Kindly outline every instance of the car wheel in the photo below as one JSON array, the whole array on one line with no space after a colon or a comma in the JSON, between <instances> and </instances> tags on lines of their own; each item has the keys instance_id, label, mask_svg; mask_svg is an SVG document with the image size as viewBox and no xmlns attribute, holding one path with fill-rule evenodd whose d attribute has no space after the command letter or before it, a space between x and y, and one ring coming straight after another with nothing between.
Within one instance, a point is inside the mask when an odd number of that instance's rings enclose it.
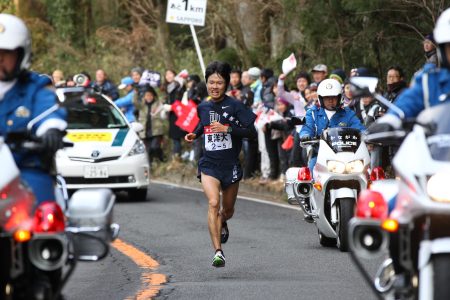
<instances>
[{"instance_id":1,"label":"car wheel","mask_svg":"<svg viewBox=\"0 0 450 300\"><path fill-rule=\"evenodd\" d=\"M142 202L147 200L147 188L142 188L144 189L139 189L129 190L128 192L128 196L130 201Z\"/></svg>"}]
</instances>

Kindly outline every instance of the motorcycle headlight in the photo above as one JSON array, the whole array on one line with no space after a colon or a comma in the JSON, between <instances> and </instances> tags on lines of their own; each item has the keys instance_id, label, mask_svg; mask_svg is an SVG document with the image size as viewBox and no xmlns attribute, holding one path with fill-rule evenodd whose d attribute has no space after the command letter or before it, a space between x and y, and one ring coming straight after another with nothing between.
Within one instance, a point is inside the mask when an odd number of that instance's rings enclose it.
<instances>
[{"instance_id":1,"label":"motorcycle headlight","mask_svg":"<svg viewBox=\"0 0 450 300\"><path fill-rule=\"evenodd\" d=\"M128 154L128 156L131 156L139 154L145 153L146 151L145 145L142 140L138 139L140 140L136 140L136 141L132 148Z\"/></svg>"},{"instance_id":2,"label":"motorcycle headlight","mask_svg":"<svg viewBox=\"0 0 450 300\"><path fill-rule=\"evenodd\" d=\"M327 168L329 172L338 173L344 173L346 168L344 163L342 162L330 160L330 161L327 162Z\"/></svg>"},{"instance_id":3,"label":"motorcycle headlight","mask_svg":"<svg viewBox=\"0 0 450 300\"><path fill-rule=\"evenodd\" d=\"M346 169L347 173L360 173L362 172L364 168L364 164L362 160L354 160L356 161L352 161L346 164Z\"/></svg>"},{"instance_id":4,"label":"motorcycle headlight","mask_svg":"<svg viewBox=\"0 0 450 300\"><path fill-rule=\"evenodd\" d=\"M432 176L431 176L427 183L427 191L430 198L435 201L440 202L450 202L450 190L448 187L448 183L450 179L450 174L448 173L438 173Z\"/></svg>"}]
</instances>

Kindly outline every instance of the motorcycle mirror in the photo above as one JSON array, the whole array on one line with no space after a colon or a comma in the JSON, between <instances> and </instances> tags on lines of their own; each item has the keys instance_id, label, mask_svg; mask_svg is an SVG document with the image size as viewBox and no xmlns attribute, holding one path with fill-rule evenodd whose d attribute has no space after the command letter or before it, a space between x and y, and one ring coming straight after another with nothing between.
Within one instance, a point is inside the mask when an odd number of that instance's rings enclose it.
<instances>
[{"instance_id":1,"label":"motorcycle mirror","mask_svg":"<svg viewBox=\"0 0 450 300\"><path fill-rule=\"evenodd\" d=\"M59 102L64 103L64 105L69 105L72 103L78 102L82 99L83 105L87 105L90 103L89 100L90 99L87 95L87 92L86 88L82 87L69 87L67 88L60 88L56 90L56 92Z\"/></svg>"},{"instance_id":2,"label":"motorcycle mirror","mask_svg":"<svg viewBox=\"0 0 450 300\"><path fill-rule=\"evenodd\" d=\"M357 76L355 77L351 77L350 80L351 87L350 87L353 97L362 97L373 96L377 100L390 109L397 113L399 117L403 120L405 117L404 112L380 94L376 93L376 89L378 82L378 78L374 77L361 77Z\"/></svg>"},{"instance_id":3,"label":"motorcycle mirror","mask_svg":"<svg viewBox=\"0 0 450 300\"><path fill-rule=\"evenodd\" d=\"M403 130L393 130L395 131L383 132L375 133L366 135L363 139L367 143L381 145L385 146L400 145L406 136L406 132Z\"/></svg>"},{"instance_id":4,"label":"motorcycle mirror","mask_svg":"<svg viewBox=\"0 0 450 300\"><path fill-rule=\"evenodd\" d=\"M363 77L355 76L357 77L352 77L350 78L351 90L353 96L360 97L370 96L374 94L378 83L378 78L374 77Z\"/></svg>"},{"instance_id":5,"label":"motorcycle mirror","mask_svg":"<svg viewBox=\"0 0 450 300\"><path fill-rule=\"evenodd\" d=\"M292 124L295 125L301 125L305 124L305 118L302 116L293 116L291 119Z\"/></svg>"}]
</instances>

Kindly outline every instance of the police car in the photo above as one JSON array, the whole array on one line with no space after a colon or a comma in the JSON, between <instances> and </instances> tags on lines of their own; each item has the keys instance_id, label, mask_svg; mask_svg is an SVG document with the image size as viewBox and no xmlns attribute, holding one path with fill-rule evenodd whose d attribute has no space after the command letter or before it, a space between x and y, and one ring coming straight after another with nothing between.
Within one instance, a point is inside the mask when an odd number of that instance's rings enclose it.
<instances>
[{"instance_id":1,"label":"police car","mask_svg":"<svg viewBox=\"0 0 450 300\"><path fill-rule=\"evenodd\" d=\"M127 191L131 201L142 201L146 199L149 182L150 168L146 149L144 144L136 133L144 129L140 123L129 123L118 107L107 97L98 93L88 92L83 88L79 87L57 89L57 94L62 106L66 108L68 125L65 141L73 143L73 147L67 147L57 152L56 157L56 164L57 172L65 179L68 190L74 190L82 188L109 188L116 191L123 190Z\"/></svg>"}]
</instances>

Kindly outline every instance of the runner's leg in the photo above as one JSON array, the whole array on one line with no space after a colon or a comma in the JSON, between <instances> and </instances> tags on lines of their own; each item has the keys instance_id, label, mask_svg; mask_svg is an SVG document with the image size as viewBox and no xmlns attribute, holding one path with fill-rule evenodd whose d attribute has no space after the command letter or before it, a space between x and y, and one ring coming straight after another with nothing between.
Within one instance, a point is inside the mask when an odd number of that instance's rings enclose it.
<instances>
[{"instance_id":1,"label":"runner's leg","mask_svg":"<svg viewBox=\"0 0 450 300\"><path fill-rule=\"evenodd\" d=\"M222 191L222 208L220 212L220 214L222 217L222 221L226 221L228 220L233 216L234 212L234 208L238 192L239 186L239 182L236 182L227 187L226 189Z\"/></svg>"},{"instance_id":2,"label":"runner's leg","mask_svg":"<svg viewBox=\"0 0 450 300\"><path fill-rule=\"evenodd\" d=\"M220 204L220 181L214 177L206 175L203 173L201 173L201 181L203 189L208 200L208 226L212 243L214 250L221 249L220 235L222 222L219 214Z\"/></svg>"}]
</instances>

